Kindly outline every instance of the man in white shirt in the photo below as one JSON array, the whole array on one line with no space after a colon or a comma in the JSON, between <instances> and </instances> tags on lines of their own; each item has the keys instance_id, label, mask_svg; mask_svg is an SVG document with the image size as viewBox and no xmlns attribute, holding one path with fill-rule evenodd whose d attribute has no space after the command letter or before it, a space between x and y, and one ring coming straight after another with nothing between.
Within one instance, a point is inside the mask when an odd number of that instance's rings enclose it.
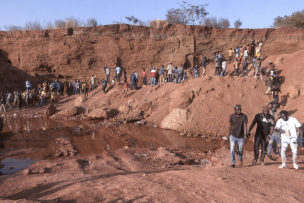
<instances>
[{"instance_id":1,"label":"man in white shirt","mask_svg":"<svg viewBox=\"0 0 304 203\"><path fill-rule=\"evenodd\" d=\"M121 72L120 74L121 70L121 69L118 65L115 69L115 73L117 74L116 77L116 81L119 82L120 82L120 78Z\"/></svg>"},{"instance_id":2,"label":"man in white shirt","mask_svg":"<svg viewBox=\"0 0 304 203\"><path fill-rule=\"evenodd\" d=\"M301 125L297 119L292 117L289 117L287 111L284 110L280 112L280 116L281 118L277 121L275 129L276 133L277 132L281 131L281 139L282 147L281 151L282 165L278 167L283 169L286 168L286 150L288 146L289 144L290 146L292 151L293 165L295 169L298 169L298 166L296 162L297 156L297 149L298 145L297 142L298 136L298 132L301 126Z\"/></svg>"}]
</instances>

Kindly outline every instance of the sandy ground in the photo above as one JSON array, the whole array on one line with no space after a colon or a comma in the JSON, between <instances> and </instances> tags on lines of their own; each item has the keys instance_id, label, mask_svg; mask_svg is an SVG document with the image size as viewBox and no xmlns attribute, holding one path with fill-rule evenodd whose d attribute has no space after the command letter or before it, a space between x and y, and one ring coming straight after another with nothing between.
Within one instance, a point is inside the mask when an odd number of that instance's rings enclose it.
<instances>
[{"instance_id":1,"label":"sandy ground","mask_svg":"<svg viewBox=\"0 0 304 203\"><path fill-rule=\"evenodd\" d=\"M209 151L205 153L199 150L191 150L174 146L168 146L167 148L135 149L120 149L113 152L105 152L99 155L66 157L51 161L47 160L38 162L29 168L33 174L25 175L22 171L15 174L0 176L0 194L2 202L35 202L167 202L253 202L302 202L304 197L303 182L304 156L300 155L298 159L300 170L294 170L290 162L291 158L289 155L288 169L277 169L281 161L272 161L266 158L266 166L257 165L252 167L253 152L246 151L244 155L244 167L229 168L230 159L229 150L225 146L213 152ZM212 162L208 165L206 159Z\"/></svg>"}]
</instances>

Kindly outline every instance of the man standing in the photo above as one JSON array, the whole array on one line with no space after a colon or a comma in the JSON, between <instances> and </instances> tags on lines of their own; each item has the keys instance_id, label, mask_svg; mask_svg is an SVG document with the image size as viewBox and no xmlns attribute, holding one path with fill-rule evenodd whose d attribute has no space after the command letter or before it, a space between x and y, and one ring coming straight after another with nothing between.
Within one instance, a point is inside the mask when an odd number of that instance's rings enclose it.
<instances>
[{"instance_id":1,"label":"man standing","mask_svg":"<svg viewBox=\"0 0 304 203\"><path fill-rule=\"evenodd\" d=\"M228 51L229 61L229 65L232 61L232 59L234 51L233 51L231 47L230 50Z\"/></svg>"},{"instance_id":2,"label":"man standing","mask_svg":"<svg viewBox=\"0 0 304 203\"><path fill-rule=\"evenodd\" d=\"M219 63L221 63L219 58L216 57L215 60L215 77L218 76L220 76L220 72L221 64Z\"/></svg>"},{"instance_id":3,"label":"man standing","mask_svg":"<svg viewBox=\"0 0 304 203\"><path fill-rule=\"evenodd\" d=\"M255 61L255 67L256 69L255 76L253 77L257 78L258 71L260 74L261 79L263 79L261 71L261 61L259 56Z\"/></svg>"},{"instance_id":4,"label":"man standing","mask_svg":"<svg viewBox=\"0 0 304 203\"><path fill-rule=\"evenodd\" d=\"M248 122L247 115L241 113L241 105L237 104L234 107L235 113L231 115L230 116L229 123L228 136L230 143L231 167L235 167L235 151L236 141L238 144L238 151L239 165L242 166L243 164L242 155L243 157L243 145L246 144L247 136L246 138L247 130L247 124Z\"/></svg>"},{"instance_id":5,"label":"man standing","mask_svg":"<svg viewBox=\"0 0 304 203\"><path fill-rule=\"evenodd\" d=\"M110 72L109 68L107 66L105 67L104 67L106 78L106 79L109 83Z\"/></svg>"},{"instance_id":6,"label":"man standing","mask_svg":"<svg viewBox=\"0 0 304 203\"><path fill-rule=\"evenodd\" d=\"M261 152L260 161L261 165L265 165L264 161L266 148L266 140L267 136L268 138L273 134L275 123L274 117L273 116L269 114L269 109L268 105L263 107L263 112L255 115L254 119L251 124L248 133L248 137L250 134L250 132L253 128L255 124L257 124L256 133L255 132L254 143L254 158L252 162L252 164L256 164L259 157L259 147L260 143L262 148Z\"/></svg>"},{"instance_id":7,"label":"man standing","mask_svg":"<svg viewBox=\"0 0 304 203\"><path fill-rule=\"evenodd\" d=\"M204 76L206 72L206 57L204 56L202 63L203 68L203 72L202 75Z\"/></svg>"},{"instance_id":8,"label":"man standing","mask_svg":"<svg viewBox=\"0 0 304 203\"><path fill-rule=\"evenodd\" d=\"M275 128L276 133L277 132L281 131L281 137L282 147L281 151L282 165L278 167L282 169L287 168L286 163L286 152L288 145L290 145L292 152L293 165L295 169L298 169L298 166L296 162L297 156L298 145L297 142L298 137L298 133L300 130L301 125L297 119L293 117L289 117L287 111L283 110L279 113L281 118L277 121Z\"/></svg>"},{"instance_id":9,"label":"man standing","mask_svg":"<svg viewBox=\"0 0 304 203\"><path fill-rule=\"evenodd\" d=\"M226 68L227 66L225 59L223 59L222 66L221 77L224 77L225 75Z\"/></svg>"},{"instance_id":10,"label":"man standing","mask_svg":"<svg viewBox=\"0 0 304 203\"><path fill-rule=\"evenodd\" d=\"M144 68L143 69L143 74L142 77L144 86L145 85L147 85L147 74ZM132 80L131 81L132 83Z\"/></svg>"},{"instance_id":11,"label":"man standing","mask_svg":"<svg viewBox=\"0 0 304 203\"><path fill-rule=\"evenodd\" d=\"M156 72L154 67L153 67L150 73L151 80L150 83L152 87L155 86L155 82Z\"/></svg>"},{"instance_id":12,"label":"man standing","mask_svg":"<svg viewBox=\"0 0 304 203\"><path fill-rule=\"evenodd\" d=\"M177 82L180 83L181 83L182 78L184 74L184 69L182 65L180 65L179 69L178 67L177 75L178 79Z\"/></svg>"},{"instance_id":13,"label":"man standing","mask_svg":"<svg viewBox=\"0 0 304 203\"><path fill-rule=\"evenodd\" d=\"M236 58L237 60L239 58L239 54L240 50L238 46L237 45L235 50Z\"/></svg>"},{"instance_id":14,"label":"man standing","mask_svg":"<svg viewBox=\"0 0 304 203\"><path fill-rule=\"evenodd\" d=\"M120 79L121 69L118 65L115 69L116 77L116 81L119 82L120 82ZM110 83L109 82L109 84L110 84Z\"/></svg>"},{"instance_id":15,"label":"man standing","mask_svg":"<svg viewBox=\"0 0 304 203\"><path fill-rule=\"evenodd\" d=\"M195 65L194 72L195 79L196 78L198 78L199 74L199 69L197 65Z\"/></svg>"},{"instance_id":16,"label":"man standing","mask_svg":"<svg viewBox=\"0 0 304 203\"><path fill-rule=\"evenodd\" d=\"M160 69L160 83L165 82L164 75L164 66L162 65Z\"/></svg>"},{"instance_id":17,"label":"man standing","mask_svg":"<svg viewBox=\"0 0 304 203\"><path fill-rule=\"evenodd\" d=\"M28 79L26 82L26 88L28 91L31 90L31 84Z\"/></svg>"},{"instance_id":18,"label":"man standing","mask_svg":"<svg viewBox=\"0 0 304 203\"><path fill-rule=\"evenodd\" d=\"M172 61L168 67L167 66L168 74L168 82L172 82L172 75L174 70L174 66L172 65Z\"/></svg>"},{"instance_id":19,"label":"man standing","mask_svg":"<svg viewBox=\"0 0 304 203\"><path fill-rule=\"evenodd\" d=\"M96 74L95 77L93 74L90 81L91 87L91 91L95 90L94 89L95 83ZM108 80L107 79L107 81L108 81Z\"/></svg>"}]
</instances>

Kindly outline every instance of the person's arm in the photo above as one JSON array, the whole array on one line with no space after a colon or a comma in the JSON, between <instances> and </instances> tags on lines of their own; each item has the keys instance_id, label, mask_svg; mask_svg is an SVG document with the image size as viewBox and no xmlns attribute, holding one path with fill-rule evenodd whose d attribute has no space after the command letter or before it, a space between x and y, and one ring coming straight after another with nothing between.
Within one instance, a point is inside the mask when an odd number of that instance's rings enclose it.
<instances>
[{"instance_id":1,"label":"person's arm","mask_svg":"<svg viewBox=\"0 0 304 203\"><path fill-rule=\"evenodd\" d=\"M244 123L244 144L246 144L247 136L247 123Z\"/></svg>"},{"instance_id":2,"label":"person's arm","mask_svg":"<svg viewBox=\"0 0 304 203\"><path fill-rule=\"evenodd\" d=\"M229 141L230 139L230 137L232 128L232 124L229 120L228 133L228 137L227 135L228 139Z\"/></svg>"},{"instance_id":3,"label":"person's arm","mask_svg":"<svg viewBox=\"0 0 304 203\"><path fill-rule=\"evenodd\" d=\"M274 126L270 128L270 136L273 134L274 130Z\"/></svg>"},{"instance_id":4,"label":"person's arm","mask_svg":"<svg viewBox=\"0 0 304 203\"><path fill-rule=\"evenodd\" d=\"M111 87L111 83L107 81L107 82Z\"/></svg>"},{"instance_id":5,"label":"person's arm","mask_svg":"<svg viewBox=\"0 0 304 203\"><path fill-rule=\"evenodd\" d=\"M254 118L254 119L251 124L248 131L248 133L249 135L251 131L257 122L258 118L257 119L258 115L258 113Z\"/></svg>"}]
</instances>

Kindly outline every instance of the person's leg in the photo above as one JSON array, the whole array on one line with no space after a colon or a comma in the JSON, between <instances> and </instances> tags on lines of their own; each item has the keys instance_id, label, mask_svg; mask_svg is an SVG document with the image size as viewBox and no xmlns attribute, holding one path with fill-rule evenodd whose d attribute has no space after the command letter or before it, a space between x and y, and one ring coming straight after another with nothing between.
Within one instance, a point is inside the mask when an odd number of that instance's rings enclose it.
<instances>
[{"instance_id":1,"label":"person's leg","mask_svg":"<svg viewBox=\"0 0 304 203\"><path fill-rule=\"evenodd\" d=\"M244 138L237 138L238 146L238 158L242 163L243 151L243 144Z\"/></svg>"},{"instance_id":2,"label":"person's leg","mask_svg":"<svg viewBox=\"0 0 304 203\"><path fill-rule=\"evenodd\" d=\"M206 71L206 67L203 67L203 77L205 75Z\"/></svg>"},{"instance_id":3,"label":"person's leg","mask_svg":"<svg viewBox=\"0 0 304 203\"><path fill-rule=\"evenodd\" d=\"M234 136L230 135L230 150L231 160L231 164L235 164L235 152L236 138Z\"/></svg>"},{"instance_id":4,"label":"person's leg","mask_svg":"<svg viewBox=\"0 0 304 203\"><path fill-rule=\"evenodd\" d=\"M271 88L272 87L267 87L267 89L265 93L266 94L268 94L270 92Z\"/></svg>"},{"instance_id":5,"label":"person's leg","mask_svg":"<svg viewBox=\"0 0 304 203\"><path fill-rule=\"evenodd\" d=\"M259 146L261 141L261 137L259 136L255 136L254 143L254 158L255 162L258 160L259 156Z\"/></svg>"},{"instance_id":6,"label":"person's leg","mask_svg":"<svg viewBox=\"0 0 304 203\"><path fill-rule=\"evenodd\" d=\"M271 153L272 147L275 137L276 136L272 136L269 142L267 150L267 156L271 157Z\"/></svg>"},{"instance_id":7,"label":"person's leg","mask_svg":"<svg viewBox=\"0 0 304 203\"><path fill-rule=\"evenodd\" d=\"M274 139L272 144L273 154L274 155L276 155L276 151L277 145L276 140ZM270 141L269 140L269 142L270 142Z\"/></svg>"},{"instance_id":8,"label":"person's leg","mask_svg":"<svg viewBox=\"0 0 304 203\"><path fill-rule=\"evenodd\" d=\"M290 145L292 152L293 165L295 169L298 169L297 160L297 152L298 148L297 139L292 139L290 143Z\"/></svg>"},{"instance_id":9,"label":"person's leg","mask_svg":"<svg viewBox=\"0 0 304 203\"><path fill-rule=\"evenodd\" d=\"M259 69L261 79L263 79L262 72L261 71L261 67L257 68Z\"/></svg>"},{"instance_id":10,"label":"person's leg","mask_svg":"<svg viewBox=\"0 0 304 203\"><path fill-rule=\"evenodd\" d=\"M286 166L286 151L289 143L288 139L284 139L286 140L282 140L281 156L282 160L282 168L285 168Z\"/></svg>"},{"instance_id":11,"label":"person's leg","mask_svg":"<svg viewBox=\"0 0 304 203\"><path fill-rule=\"evenodd\" d=\"M281 142L281 138L279 137L275 137L276 142L278 149L278 153L281 158L281 145L282 147Z\"/></svg>"},{"instance_id":12,"label":"person's leg","mask_svg":"<svg viewBox=\"0 0 304 203\"><path fill-rule=\"evenodd\" d=\"M264 164L264 161L266 148L267 144L266 146L266 140L262 138L261 139L261 153L260 160L261 164Z\"/></svg>"}]
</instances>

